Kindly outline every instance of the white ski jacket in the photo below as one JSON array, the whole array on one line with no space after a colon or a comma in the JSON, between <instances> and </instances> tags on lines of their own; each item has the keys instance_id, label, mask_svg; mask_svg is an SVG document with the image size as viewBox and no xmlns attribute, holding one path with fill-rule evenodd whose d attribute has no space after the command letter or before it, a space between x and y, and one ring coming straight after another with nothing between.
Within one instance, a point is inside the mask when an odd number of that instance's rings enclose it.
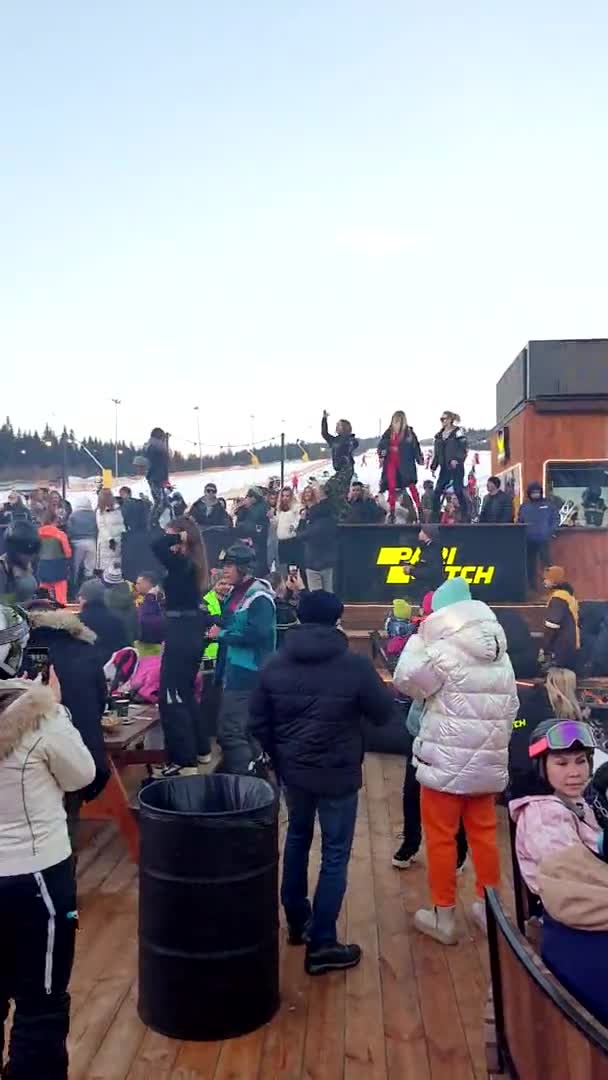
<instances>
[{"instance_id":1,"label":"white ski jacket","mask_svg":"<svg viewBox=\"0 0 608 1080\"><path fill-rule=\"evenodd\" d=\"M79 790L93 782L96 772L94 761L64 707L57 704L51 691L41 684L13 679L0 681L0 877L40 872L68 858L71 852L63 800L64 792Z\"/></svg>"},{"instance_id":2,"label":"white ski jacket","mask_svg":"<svg viewBox=\"0 0 608 1080\"><path fill-rule=\"evenodd\" d=\"M465 600L445 607L429 616L421 626L419 633L409 639L396 668L393 682L401 692L425 700L419 736L413 744L418 781L426 787L456 794L477 794L501 792L508 783L508 746L519 703L513 669L506 651L505 633L490 608L481 601Z\"/></svg>"}]
</instances>

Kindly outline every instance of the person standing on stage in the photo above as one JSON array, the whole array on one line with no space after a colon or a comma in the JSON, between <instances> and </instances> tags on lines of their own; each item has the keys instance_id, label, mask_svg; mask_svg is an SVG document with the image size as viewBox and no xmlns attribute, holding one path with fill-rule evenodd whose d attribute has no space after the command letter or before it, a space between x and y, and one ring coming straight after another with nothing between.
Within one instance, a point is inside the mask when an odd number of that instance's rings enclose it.
<instances>
[{"instance_id":1,"label":"person standing on stage","mask_svg":"<svg viewBox=\"0 0 608 1080\"><path fill-rule=\"evenodd\" d=\"M354 471L354 453L359 444L353 433L351 422L343 418L336 423L336 435L329 434L328 421L328 412L324 411L322 421L322 437L331 448L333 466L336 474L328 480L326 486L327 495L334 507L336 515L340 520L347 514L347 500Z\"/></svg>"},{"instance_id":2,"label":"person standing on stage","mask_svg":"<svg viewBox=\"0 0 608 1080\"><path fill-rule=\"evenodd\" d=\"M419 442L415 432L408 424L405 413L400 410L393 414L389 428L383 434L378 445L378 452L382 468L380 491L388 493L390 520L394 520L398 493L407 488L420 516L420 498L417 488L417 466L423 464L423 458Z\"/></svg>"},{"instance_id":3,"label":"person standing on stage","mask_svg":"<svg viewBox=\"0 0 608 1080\"><path fill-rule=\"evenodd\" d=\"M464 491L464 468L467 455L467 445L466 434L460 426L460 418L458 414L447 410L441 414L441 430L435 435L433 460L430 467L434 475L438 469L439 473L433 495L433 521L439 522L441 499L445 490L451 486L458 499L464 522L469 520L469 509Z\"/></svg>"},{"instance_id":4,"label":"person standing on stage","mask_svg":"<svg viewBox=\"0 0 608 1080\"><path fill-rule=\"evenodd\" d=\"M154 427L151 432L150 438L144 448L144 454L147 460L147 467L146 476L153 502L153 509L151 517L151 524L157 526L163 511L168 507L169 464L168 437L161 427Z\"/></svg>"}]
</instances>

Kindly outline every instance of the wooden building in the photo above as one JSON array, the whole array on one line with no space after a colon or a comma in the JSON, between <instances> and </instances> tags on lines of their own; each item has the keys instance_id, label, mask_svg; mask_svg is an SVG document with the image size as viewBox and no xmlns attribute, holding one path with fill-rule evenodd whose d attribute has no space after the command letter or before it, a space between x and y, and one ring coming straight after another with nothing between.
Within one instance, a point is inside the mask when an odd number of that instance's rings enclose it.
<instances>
[{"instance_id":1,"label":"wooden building","mask_svg":"<svg viewBox=\"0 0 608 1080\"><path fill-rule=\"evenodd\" d=\"M556 499L568 524L561 528L552 546L552 559L567 569L568 576L580 599L608 599L608 483L608 339L530 341L501 378L497 386L497 425L492 436L492 469L512 491L517 502L524 498L529 483L536 480L542 483L546 494Z\"/></svg>"}]
</instances>

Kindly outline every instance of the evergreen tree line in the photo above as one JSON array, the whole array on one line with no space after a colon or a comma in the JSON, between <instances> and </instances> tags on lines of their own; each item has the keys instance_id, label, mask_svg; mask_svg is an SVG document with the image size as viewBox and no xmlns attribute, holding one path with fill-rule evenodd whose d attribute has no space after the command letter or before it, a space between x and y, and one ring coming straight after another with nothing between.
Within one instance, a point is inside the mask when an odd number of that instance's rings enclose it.
<instances>
[{"instance_id":1,"label":"evergreen tree line","mask_svg":"<svg viewBox=\"0 0 608 1080\"><path fill-rule=\"evenodd\" d=\"M103 467L114 471L116 447L113 442L92 437L78 440L73 430L64 428L58 435L47 422L42 432L15 430L8 416L0 428L0 469L3 474L26 479L43 470L60 474L65 464L68 475L95 475L96 468L85 447ZM215 455L204 454L203 468L225 468L251 463L251 455L247 449L233 450L228 446ZM305 451L311 459L321 458L328 448L322 442L304 443L300 441L286 443L285 454L288 461L301 460ZM119 440L119 473L124 476L135 475L137 471L133 459L142 453L142 447ZM190 454L171 449L171 470L175 472L199 470L200 457L194 449ZM255 449L255 455L262 464L277 461L280 456L280 447L277 441ZM489 433L485 430L472 430L468 432L470 449L489 449ZM376 437L360 440L360 450L365 451L374 448L378 441ZM431 440L423 440L424 445Z\"/></svg>"}]
</instances>

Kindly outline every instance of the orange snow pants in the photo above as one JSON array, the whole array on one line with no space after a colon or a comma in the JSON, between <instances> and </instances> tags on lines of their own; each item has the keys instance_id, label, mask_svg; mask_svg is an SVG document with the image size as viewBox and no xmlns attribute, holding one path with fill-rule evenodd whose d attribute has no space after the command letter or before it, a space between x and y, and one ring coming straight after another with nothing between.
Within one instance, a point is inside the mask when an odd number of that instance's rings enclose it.
<instances>
[{"instance_id":1,"label":"orange snow pants","mask_svg":"<svg viewBox=\"0 0 608 1080\"><path fill-rule=\"evenodd\" d=\"M421 817L426 843L429 883L433 904L438 907L453 907L456 901L456 866L457 858L456 835L462 818L476 874L476 892L483 899L485 887L497 887L500 879L499 856L496 833L496 810L495 795L460 795L437 791L421 785Z\"/></svg>"}]
</instances>

